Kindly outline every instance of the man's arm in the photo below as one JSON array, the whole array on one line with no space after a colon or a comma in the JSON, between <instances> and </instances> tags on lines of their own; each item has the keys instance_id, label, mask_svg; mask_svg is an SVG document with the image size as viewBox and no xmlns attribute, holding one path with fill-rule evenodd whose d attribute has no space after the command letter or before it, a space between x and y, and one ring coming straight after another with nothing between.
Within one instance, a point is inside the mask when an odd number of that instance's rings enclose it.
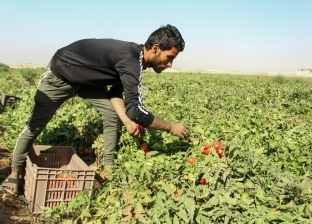
<instances>
[{"instance_id":1,"label":"man's arm","mask_svg":"<svg viewBox=\"0 0 312 224\"><path fill-rule=\"evenodd\" d=\"M142 129L137 128L137 124L131 120L130 119L126 114L125 112L126 110L123 99L118 97L112 97L114 98L110 98L112 105L120 119L125 126L129 134L140 137L144 135L144 131L140 130Z\"/></svg>"},{"instance_id":2,"label":"man's arm","mask_svg":"<svg viewBox=\"0 0 312 224\"><path fill-rule=\"evenodd\" d=\"M139 61L135 58L127 58L121 61L116 65L116 69L119 74L124 88L125 98L126 115L132 120L144 127L168 132L172 134L181 138L188 138L190 135L190 131L188 126L184 124L180 123L176 123L172 124L157 117L150 113L145 107L143 101L143 96L141 88L141 79L144 72L136 69L140 67Z\"/></svg>"},{"instance_id":3,"label":"man's arm","mask_svg":"<svg viewBox=\"0 0 312 224\"><path fill-rule=\"evenodd\" d=\"M189 127L181 123L171 123L154 116L153 122L152 123L148 128L154 129L157 130L165 131L173 135L177 136L181 138L187 138L190 136L190 132ZM132 134L139 137L145 133L140 133L140 130L136 128L136 123L131 120L126 114L125 112L126 110L123 99L118 97L112 97L110 100L114 108L120 119L125 126L129 134Z\"/></svg>"},{"instance_id":4,"label":"man's arm","mask_svg":"<svg viewBox=\"0 0 312 224\"><path fill-rule=\"evenodd\" d=\"M181 138L188 138L190 135L190 131L188 126L182 123L170 123L155 116L153 121L151 125L148 128L165 131L173 135L177 136Z\"/></svg>"}]
</instances>

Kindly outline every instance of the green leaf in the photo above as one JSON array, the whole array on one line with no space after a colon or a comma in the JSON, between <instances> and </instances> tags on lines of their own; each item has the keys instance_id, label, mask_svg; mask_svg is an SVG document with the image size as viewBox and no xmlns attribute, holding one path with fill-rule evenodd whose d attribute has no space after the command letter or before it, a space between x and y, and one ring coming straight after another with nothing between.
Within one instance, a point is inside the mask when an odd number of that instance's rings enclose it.
<instances>
[{"instance_id":1,"label":"green leaf","mask_svg":"<svg viewBox=\"0 0 312 224\"><path fill-rule=\"evenodd\" d=\"M230 205L236 205L237 203L237 199L229 197L230 196L224 195L222 198L224 201Z\"/></svg>"},{"instance_id":2,"label":"green leaf","mask_svg":"<svg viewBox=\"0 0 312 224\"><path fill-rule=\"evenodd\" d=\"M171 185L165 184L162 186L162 190L163 188L169 196L170 195L174 193L174 189L173 189L169 186Z\"/></svg>"},{"instance_id":3,"label":"green leaf","mask_svg":"<svg viewBox=\"0 0 312 224\"><path fill-rule=\"evenodd\" d=\"M238 131L239 129L240 131L240 126L237 124L234 125L234 130Z\"/></svg>"},{"instance_id":4,"label":"green leaf","mask_svg":"<svg viewBox=\"0 0 312 224\"><path fill-rule=\"evenodd\" d=\"M197 130L200 134L204 135L205 133L205 131L199 126L197 126Z\"/></svg>"},{"instance_id":5,"label":"green leaf","mask_svg":"<svg viewBox=\"0 0 312 224\"><path fill-rule=\"evenodd\" d=\"M151 151L147 153L146 156L147 157L151 157L156 155L160 153L157 151Z\"/></svg>"},{"instance_id":6,"label":"green leaf","mask_svg":"<svg viewBox=\"0 0 312 224\"><path fill-rule=\"evenodd\" d=\"M171 224L172 224L172 221L169 215L170 214L165 214L165 219L166 223Z\"/></svg>"},{"instance_id":7,"label":"green leaf","mask_svg":"<svg viewBox=\"0 0 312 224\"><path fill-rule=\"evenodd\" d=\"M175 215L174 214L173 223L174 224L180 224L178 217Z\"/></svg>"},{"instance_id":8,"label":"green leaf","mask_svg":"<svg viewBox=\"0 0 312 224\"><path fill-rule=\"evenodd\" d=\"M224 224L225 224L229 223L230 219L229 216L225 216L224 220ZM229 212L228 214L230 214Z\"/></svg>"},{"instance_id":9,"label":"green leaf","mask_svg":"<svg viewBox=\"0 0 312 224\"><path fill-rule=\"evenodd\" d=\"M312 213L312 204L307 204L307 207L310 213Z\"/></svg>"},{"instance_id":10,"label":"green leaf","mask_svg":"<svg viewBox=\"0 0 312 224\"><path fill-rule=\"evenodd\" d=\"M136 153L137 158L144 159L145 158L145 154L143 150L138 150ZM147 152L147 154L148 154L148 153Z\"/></svg>"},{"instance_id":11,"label":"green leaf","mask_svg":"<svg viewBox=\"0 0 312 224\"><path fill-rule=\"evenodd\" d=\"M255 155L255 156L263 154L264 150L264 147L260 147L262 148L257 148L254 153Z\"/></svg>"},{"instance_id":12,"label":"green leaf","mask_svg":"<svg viewBox=\"0 0 312 224\"><path fill-rule=\"evenodd\" d=\"M138 200L135 204L135 208L138 212L143 213L145 213L145 211L142 205Z\"/></svg>"},{"instance_id":13,"label":"green leaf","mask_svg":"<svg viewBox=\"0 0 312 224\"><path fill-rule=\"evenodd\" d=\"M166 194L164 192L160 191L158 192L157 193L157 197L161 199L166 199Z\"/></svg>"},{"instance_id":14,"label":"green leaf","mask_svg":"<svg viewBox=\"0 0 312 224\"><path fill-rule=\"evenodd\" d=\"M196 191L196 198L200 199L201 198L207 198L210 192L209 188L206 187L206 185L202 185L204 186L199 186L199 189L201 190Z\"/></svg>"},{"instance_id":15,"label":"green leaf","mask_svg":"<svg viewBox=\"0 0 312 224\"><path fill-rule=\"evenodd\" d=\"M83 217L91 217L91 213L90 215L89 211L83 210L82 209L81 214Z\"/></svg>"},{"instance_id":16,"label":"green leaf","mask_svg":"<svg viewBox=\"0 0 312 224\"><path fill-rule=\"evenodd\" d=\"M241 168L238 168L235 170L239 173L245 174L246 173L246 169Z\"/></svg>"},{"instance_id":17,"label":"green leaf","mask_svg":"<svg viewBox=\"0 0 312 224\"><path fill-rule=\"evenodd\" d=\"M255 168L259 161L259 158L255 158L253 162L252 167Z\"/></svg>"},{"instance_id":18,"label":"green leaf","mask_svg":"<svg viewBox=\"0 0 312 224\"><path fill-rule=\"evenodd\" d=\"M244 130L246 131L242 131L241 130L240 135L243 136L247 135L250 131L248 130Z\"/></svg>"},{"instance_id":19,"label":"green leaf","mask_svg":"<svg viewBox=\"0 0 312 224\"><path fill-rule=\"evenodd\" d=\"M282 138L279 134L275 134L274 138L276 141L280 141Z\"/></svg>"},{"instance_id":20,"label":"green leaf","mask_svg":"<svg viewBox=\"0 0 312 224\"><path fill-rule=\"evenodd\" d=\"M271 149L275 149L277 147L278 143L277 141L271 141L269 142L269 146Z\"/></svg>"},{"instance_id":21,"label":"green leaf","mask_svg":"<svg viewBox=\"0 0 312 224\"><path fill-rule=\"evenodd\" d=\"M124 164L125 168L130 168L131 166L129 162L125 162Z\"/></svg>"},{"instance_id":22,"label":"green leaf","mask_svg":"<svg viewBox=\"0 0 312 224\"><path fill-rule=\"evenodd\" d=\"M189 216L192 221L193 218L195 209L196 205L195 207L195 202L193 198L187 198L185 202L185 206Z\"/></svg>"},{"instance_id":23,"label":"green leaf","mask_svg":"<svg viewBox=\"0 0 312 224\"><path fill-rule=\"evenodd\" d=\"M226 181L226 179L231 172L231 169L226 169L228 170L225 170L222 177L224 182Z\"/></svg>"},{"instance_id":24,"label":"green leaf","mask_svg":"<svg viewBox=\"0 0 312 224\"><path fill-rule=\"evenodd\" d=\"M46 212L51 213L53 210L49 207L42 207L40 208L44 211L48 211Z\"/></svg>"},{"instance_id":25,"label":"green leaf","mask_svg":"<svg viewBox=\"0 0 312 224\"><path fill-rule=\"evenodd\" d=\"M153 149L154 150L162 150L163 148L163 146L159 143L155 143L155 145L154 143L152 147Z\"/></svg>"},{"instance_id":26,"label":"green leaf","mask_svg":"<svg viewBox=\"0 0 312 224\"><path fill-rule=\"evenodd\" d=\"M188 222L189 218L188 220L188 216L186 212L183 208L180 208L179 213L178 211L177 215L186 222Z\"/></svg>"},{"instance_id":27,"label":"green leaf","mask_svg":"<svg viewBox=\"0 0 312 224\"><path fill-rule=\"evenodd\" d=\"M224 215L226 213L222 210L219 210L215 212L214 215L214 220L215 220L219 217Z\"/></svg>"},{"instance_id":28,"label":"green leaf","mask_svg":"<svg viewBox=\"0 0 312 224\"><path fill-rule=\"evenodd\" d=\"M286 146L288 149L293 150L297 149L298 147L296 144L292 143L287 143Z\"/></svg>"},{"instance_id":29,"label":"green leaf","mask_svg":"<svg viewBox=\"0 0 312 224\"><path fill-rule=\"evenodd\" d=\"M214 196L210 198L209 201L202 205L203 208L210 208L218 204L219 204L219 198L216 196Z\"/></svg>"},{"instance_id":30,"label":"green leaf","mask_svg":"<svg viewBox=\"0 0 312 224\"><path fill-rule=\"evenodd\" d=\"M165 161L165 160L164 156L161 155L157 157L157 159L160 163L164 163ZM167 159L167 158L166 157L166 159Z\"/></svg>"},{"instance_id":31,"label":"green leaf","mask_svg":"<svg viewBox=\"0 0 312 224\"><path fill-rule=\"evenodd\" d=\"M196 222L199 223L206 224L211 223L211 222L208 217L205 216L201 214L198 214L196 217Z\"/></svg>"}]
</instances>

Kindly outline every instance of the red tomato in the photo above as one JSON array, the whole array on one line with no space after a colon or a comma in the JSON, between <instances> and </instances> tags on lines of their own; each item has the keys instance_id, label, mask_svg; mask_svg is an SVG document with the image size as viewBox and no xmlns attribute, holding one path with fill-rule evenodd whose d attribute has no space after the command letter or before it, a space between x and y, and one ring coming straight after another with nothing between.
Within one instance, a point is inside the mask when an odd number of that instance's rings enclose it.
<instances>
[{"instance_id":1,"label":"red tomato","mask_svg":"<svg viewBox=\"0 0 312 224\"><path fill-rule=\"evenodd\" d=\"M214 141L214 146L215 150L218 150L222 148L222 143L218 141L216 141L215 143Z\"/></svg>"},{"instance_id":2,"label":"red tomato","mask_svg":"<svg viewBox=\"0 0 312 224\"><path fill-rule=\"evenodd\" d=\"M140 144L140 149L144 151L148 150L149 148L148 144L147 143L144 143Z\"/></svg>"},{"instance_id":3,"label":"red tomato","mask_svg":"<svg viewBox=\"0 0 312 224\"><path fill-rule=\"evenodd\" d=\"M86 155L89 155L90 153L89 149L87 148L85 148L83 152L85 156Z\"/></svg>"},{"instance_id":4,"label":"red tomato","mask_svg":"<svg viewBox=\"0 0 312 224\"><path fill-rule=\"evenodd\" d=\"M221 149L217 151L217 153L219 157L220 158L221 158L225 157L225 153L223 148L221 148Z\"/></svg>"},{"instance_id":5,"label":"red tomato","mask_svg":"<svg viewBox=\"0 0 312 224\"><path fill-rule=\"evenodd\" d=\"M202 152L204 154L208 155L210 152L210 147L211 146L207 145L203 147Z\"/></svg>"},{"instance_id":6,"label":"red tomato","mask_svg":"<svg viewBox=\"0 0 312 224\"><path fill-rule=\"evenodd\" d=\"M135 131L139 130L140 132L144 130L144 127L140 126L142 125L136 124L136 126Z\"/></svg>"},{"instance_id":7,"label":"red tomato","mask_svg":"<svg viewBox=\"0 0 312 224\"><path fill-rule=\"evenodd\" d=\"M187 159L190 164L193 165L195 164L196 160L197 159L193 156L189 156L191 157L187 157L189 158Z\"/></svg>"},{"instance_id":8,"label":"red tomato","mask_svg":"<svg viewBox=\"0 0 312 224\"><path fill-rule=\"evenodd\" d=\"M200 182L202 185L206 185L207 183L206 178L202 178L201 177Z\"/></svg>"},{"instance_id":9,"label":"red tomato","mask_svg":"<svg viewBox=\"0 0 312 224\"><path fill-rule=\"evenodd\" d=\"M144 151L145 153L146 154L151 151L151 150L148 144L147 143L143 143L140 145L140 149Z\"/></svg>"},{"instance_id":10,"label":"red tomato","mask_svg":"<svg viewBox=\"0 0 312 224\"><path fill-rule=\"evenodd\" d=\"M145 150L144 151L146 155L149 151L150 153L150 148L149 148Z\"/></svg>"}]
</instances>

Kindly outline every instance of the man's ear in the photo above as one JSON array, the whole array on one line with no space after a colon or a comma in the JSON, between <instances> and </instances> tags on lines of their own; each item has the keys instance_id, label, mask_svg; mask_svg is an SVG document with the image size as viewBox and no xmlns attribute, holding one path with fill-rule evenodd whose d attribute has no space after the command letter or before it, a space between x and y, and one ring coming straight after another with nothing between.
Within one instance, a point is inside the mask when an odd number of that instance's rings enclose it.
<instances>
[{"instance_id":1,"label":"man's ear","mask_svg":"<svg viewBox=\"0 0 312 224\"><path fill-rule=\"evenodd\" d=\"M153 53L157 53L159 49L159 45L158 44L154 44L152 48Z\"/></svg>"}]
</instances>

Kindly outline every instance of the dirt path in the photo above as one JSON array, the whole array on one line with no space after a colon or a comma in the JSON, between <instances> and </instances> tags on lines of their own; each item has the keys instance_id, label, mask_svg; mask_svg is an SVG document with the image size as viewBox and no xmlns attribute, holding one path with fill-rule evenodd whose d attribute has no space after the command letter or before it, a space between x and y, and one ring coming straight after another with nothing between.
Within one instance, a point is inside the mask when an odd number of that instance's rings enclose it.
<instances>
[{"instance_id":1,"label":"dirt path","mask_svg":"<svg viewBox=\"0 0 312 224\"><path fill-rule=\"evenodd\" d=\"M24 224L30 224L31 222L30 216L28 216L28 215L26 207L22 201L15 197L13 197L9 195L3 191L0 190L0 224L17 224L15 223ZM9 150L7 150L4 144L0 143L0 184L6 178L10 170L9 166L9 162L11 153Z\"/></svg>"}]
</instances>

